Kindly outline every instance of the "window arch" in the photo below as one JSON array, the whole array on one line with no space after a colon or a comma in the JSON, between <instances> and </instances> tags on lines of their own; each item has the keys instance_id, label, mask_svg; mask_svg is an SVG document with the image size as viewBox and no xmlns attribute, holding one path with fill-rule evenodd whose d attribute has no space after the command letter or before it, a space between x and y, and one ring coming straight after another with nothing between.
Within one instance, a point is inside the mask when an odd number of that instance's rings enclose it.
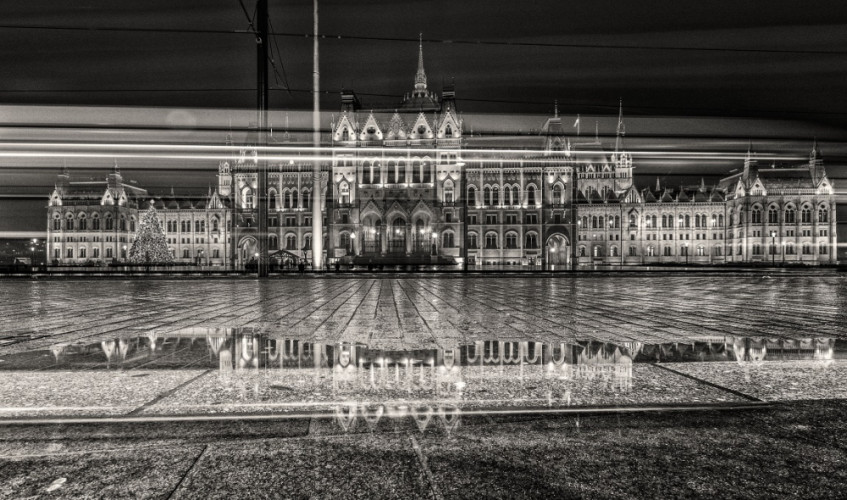
<instances>
[{"instance_id":1,"label":"window arch","mask_svg":"<svg viewBox=\"0 0 847 500\"><path fill-rule=\"evenodd\" d=\"M475 205L477 204L476 195L476 191L477 191L475 187L471 185L472 186L468 186L467 192L467 196L468 204L472 204Z\"/></svg>"},{"instance_id":2,"label":"window arch","mask_svg":"<svg viewBox=\"0 0 847 500\"><path fill-rule=\"evenodd\" d=\"M269 250L278 250L278 239L276 235L271 234L270 236L269 234L268 240Z\"/></svg>"},{"instance_id":3,"label":"window arch","mask_svg":"<svg viewBox=\"0 0 847 500\"><path fill-rule=\"evenodd\" d=\"M498 249L498 237L497 233L490 232L485 235L485 249Z\"/></svg>"},{"instance_id":4,"label":"window arch","mask_svg":"<svg viewBox=\"0 0 847 500\"><path fill-rule=\"evenodd\" d=\"M537 233L531 232L526 234L525 241L525 248L530 249L534 249L538 248L538 242Z\"/></svg>"},{"instance_id":5,"label":"window arch","mask_svg":"<svg viewBox=\"0 0 847 500\"><path fill-rule=\"evenodd\" d=\"M270 189L268 192L268 202L269 210L274 211L278 210L278 197L277 193L275 189Z\"/></svg>"},{"instance_id":6,"label":"window arch","mask_svg":"<svg viewBox=\"0 0 847 500\"><path fill-rule=\"evenodd\" d=\"M812 221L811 213L811 208L808 206L803 206L801 212L801 223L806 224L810 224Z\"/></svg>"},{"instance_id":7,"label":"window arch","mask_svg":"<svg viewBox=\"0 0 847 500\"><path fill-rule=\"evenodd\" d=\"M87 223L86 214L81 212L78 216L78 230L83 231L87 230Z\"/></svg>"},{"instance_id":8,"label":"window arch","mask_svg":"<svg viewBox=\"0 0 847 500\"><path fill-rule=\"evenodd\" d=\"M760 207L756 206L752 209L751 215L752 219L751 222L753 223L757 223L757 224L762 222L762 211Z\"/></svg>"},{"instance_id":9,"label":"window arch","mask_svg":"<svg viewBox=\"0 0 847 500\"><path fill-rule=\"evenodd\" d=\"M490 205L497 206L501 205L500 190L499 186L495 184L492 188L492 193L491 191L492 197Z\"/></svg>"},{"instance_id":10,"label":"window arch","mask_svg":"<svg viewBox=\"0 0 847 500\"><path fill-rule=\"evenodd\" d=\"M534 185L529 185L527 188L528 205L531 206L537 205L536 196L536 189Z\"/></svg>"},{"instance_id":11,"label":"window arch","mask_svg":"<svg viewBox=\"0 0 847 500\"><path fill-rule=\"evenodd\" d=\"M770 206L768 210L768 223L771 224L777 224L779 223L779 219L778 210L776 206Z\"/></svg>"},{"instance_id":12,"label":"window arch","mask_svg":"<svg viewBox=\"0 0 847 500\"><path fill-rule=\"evenodd\" d=\"M468 239L467 246L470 249L477 249L478 247L478 242L477 233L473 232L469 232L467 236Z\"/></svg>"},{"instance_id":13,"label":"window arch","mask_svg":"<svg viewBox=\"0 0 847 500\"><path fill-rule=\"evenodd\" d=\"M491 191L490 187L486 186L483 189L483 205L487 207L490 203L491 197Z\"/></svg>"},{"instance_id":14,"label":"window arch","mask_svg":"<svg viewBox=\"0 0 847 500\"><path fill-rule=\"evenodd\" d=\"M100 217L98 213L93 213L91 216L91 229L94 230L99 230L101 229L100 224Z\"/></svg>"},{"instance_id":15,"label":"window arch","mask_svg":"<svg viewBox=\"0 0 847 500\"><path fill-rule=\"evenodd\" d=\"M342 204L350 204L350 189L348 183L343 180L339 186L339 202Z\"/></svg>"},{"instance_id":16,"label":"window arch","mask_svg":"<svg viewBox=\"0 0 847 500\"><path fill-rule=\"evenodd\" d=\"M351 240L350 233L346 232L342 232L339 236L339 247L345 250L349 250L351 247Z\"/></svg>"},{"instance_id":17,"label":"window arch","mask_svg":"<svg viewBox=\"0 0 847 500\"><path fill-rule=\"evenodd\" d=\"M556 205L564 204L564 198L563 187L559 182L553 186L552 195L552 203Z\"/></svg>"},{"instance_id":18,"label":"window arch","mask_svg":"<svg viewBox=\"0 0 847 500\"><path fill-rule=\"evenodd\" d=\"M296 250L297 248L296 241L297 239L295 234L291 233L290 232L287 236L286 234L285 241L286 241L285 246L286 250Z\"/></svg>"},{"instance_id":19,"label":"window arch","mask_svg":"<svg viewBox=\"0 0 847 500\"><path fill-rule=\"evenodd\" d=\"M505 248L510 249L514 249L518 248L518 236L516 232L511 231L506 233L505 238Z\"/></svg>"},{"instance_id":20,"label":"window arch","mask_svg":"<svg viewBox=\"0 0 847 500\"><path fill-rule=\"evenodd\" d=\"M443 195L444 203L454 203L454 188L452 180L448 179L444 182Z\"/></svg>"},{"instance_id":21,"label":"window arch","mask_svg":"<svg viewBox=\"0 0 847 500\"><path fill-rule=\"evenodd\" d=\"M826 207L822 206L818 209L818 222L828 222L828 211Z\"/></svg>"},{"instance_id":22,"label":"window arch","mask_svg":"<svg viewBox=\"0 0 847 500\"><path fill-rule=\"evenodd\" d=\"M253 190L248 186L244 186L241 193L242 203L242 209L252 209L254 205Z\"/></svg>"},{"instance_id":23,"label":"window arch","mask_svg":"<svg viewBox=\"0 0 847 500\"><path fill-rule=\"evenodd\" d=\"M785 208L784 217L784 222L787 224L792 224L796 223L796 211L793 206L789 206Z\"/></svg>"},{"instance_id":24,"label":"window arch","mask_svg":"<svg viewBox=\"0 0 847 500\"><path fill-rule=\"evenodd\" d=\"M455 234L451 231L446 231L442 233L442 247L447 248L455 248Z\"/></svg>"}]
</instances>

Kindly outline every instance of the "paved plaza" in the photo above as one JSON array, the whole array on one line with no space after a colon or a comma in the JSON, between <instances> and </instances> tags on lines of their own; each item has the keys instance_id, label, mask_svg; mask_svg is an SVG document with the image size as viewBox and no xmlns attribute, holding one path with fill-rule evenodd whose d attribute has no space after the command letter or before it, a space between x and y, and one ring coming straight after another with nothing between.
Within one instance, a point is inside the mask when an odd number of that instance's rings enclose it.
<instances>
[{"instance_id":1,"label":"paved plaza","mask_svg":"<svg viewBox=\"0 0 847 500\"><path fill-rule=\"evenodd\" d=\"M811 274L666 274L536 277L437 277L335 278L287 277L264 281L245 279L190 280L93 280L7 281L0 283L0 355L47 348L57 343L89 342L157 333L162 336L192 328L258 328L268 333L318 342L359 342L386 348L444 347L481 340L571 341L576 339L616 342L684 342L703 337L741 336L786 339L814 337L847 338L847 276L821 270Z\"/></svg>"}]
</instances>

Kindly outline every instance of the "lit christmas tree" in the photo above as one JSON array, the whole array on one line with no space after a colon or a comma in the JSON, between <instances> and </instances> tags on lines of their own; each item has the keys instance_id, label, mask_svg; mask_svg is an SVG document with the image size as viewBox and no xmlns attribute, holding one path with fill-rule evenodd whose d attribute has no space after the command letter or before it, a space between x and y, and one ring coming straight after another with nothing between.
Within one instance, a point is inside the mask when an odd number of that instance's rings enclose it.
<instances>
[{"instance_id":1,"label":"lit christmas tree","mask_svg":"<svg viewBox=\"0 0 847 500\"><path fill-rule=\"evenodd\" d=\"M140 220L135 239L129 252L129 261L133 263L152 264L157 264L172 263L173 259L168 249L164 232L157 217L157 213L152 204Z\"/></svg>"}]
</instances>

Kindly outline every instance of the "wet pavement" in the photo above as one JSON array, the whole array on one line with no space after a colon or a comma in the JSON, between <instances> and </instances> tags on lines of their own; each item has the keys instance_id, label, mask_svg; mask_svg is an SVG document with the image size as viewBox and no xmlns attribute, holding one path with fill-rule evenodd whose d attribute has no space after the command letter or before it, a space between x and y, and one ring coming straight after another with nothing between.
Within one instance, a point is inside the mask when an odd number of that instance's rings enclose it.
<instances>
[{"instance_id":1,"label":"wet pavement","mask_svg":"<svg viewBox=\"0 0 847 500\"><path fill-rule=\"evenodd\" d=\"M430 276L188 280L66 280L0 281L0 497L191 498L229 496L332 498L595 497L836 497L847 480L843 414L847 383L847 279L832 270L774 273L487 277Z\"/></svg>"}]
</instances>

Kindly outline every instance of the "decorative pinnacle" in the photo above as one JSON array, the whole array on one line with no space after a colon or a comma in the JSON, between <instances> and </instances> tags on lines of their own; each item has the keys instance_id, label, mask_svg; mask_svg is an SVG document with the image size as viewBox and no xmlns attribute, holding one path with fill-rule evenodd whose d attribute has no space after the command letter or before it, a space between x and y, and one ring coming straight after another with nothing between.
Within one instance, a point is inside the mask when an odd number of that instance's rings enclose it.
<instances>
[{"instance_id":1,"label":"decorative pinnacle","mask_svg":"<svg viewBox=\"0 0 847 500\"><path fill-rule=\"evenodd\" d=\"M418 65L417 72L415 78L415 90L416 94L425 92L427 87L427 81L423 63L422 40L422 32L419 35L419 52Z\"/></svg>"}]
</instances>

